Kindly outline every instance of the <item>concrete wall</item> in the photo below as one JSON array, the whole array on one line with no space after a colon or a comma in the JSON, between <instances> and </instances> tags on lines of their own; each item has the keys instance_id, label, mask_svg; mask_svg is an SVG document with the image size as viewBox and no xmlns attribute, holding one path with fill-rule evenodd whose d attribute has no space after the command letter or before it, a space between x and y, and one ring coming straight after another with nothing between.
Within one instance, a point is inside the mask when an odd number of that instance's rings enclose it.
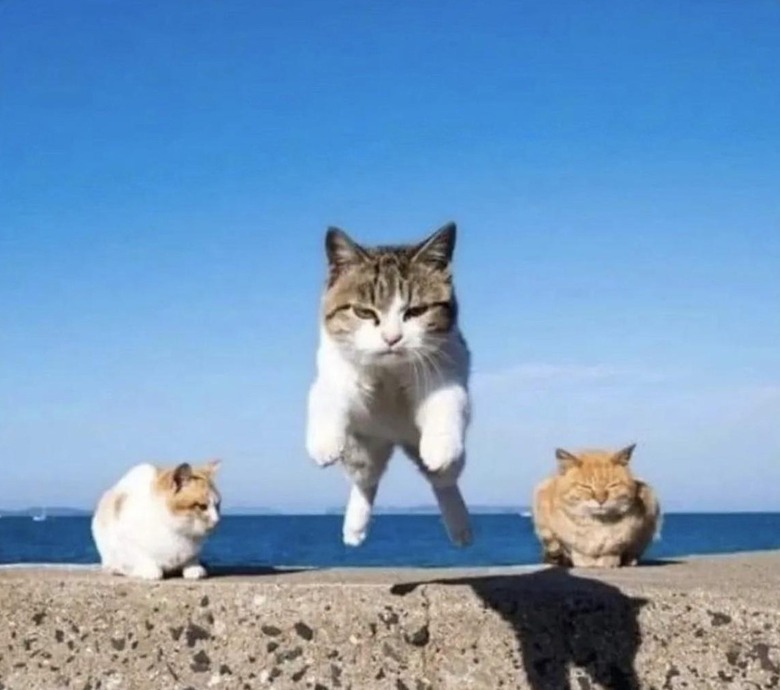
<instances>
[{"instance_id":1,"label":"concrete wall","mask_svg":"<svg viewBox=\"0 0 780 690\"><path fill-rule=\"evenodd\" d=\"M0 690L75 688L79 690L220 688L241 690L253 688L372 689L405 690L487 688L530 688L537 690L608 688L780 688L780 552L651 566L598 574L559 570L487 569L468 571L325 571L223 575L195 584L176 579L150 585L83 571L13 569L0 571Z\"/></svg>"}]
</instances>

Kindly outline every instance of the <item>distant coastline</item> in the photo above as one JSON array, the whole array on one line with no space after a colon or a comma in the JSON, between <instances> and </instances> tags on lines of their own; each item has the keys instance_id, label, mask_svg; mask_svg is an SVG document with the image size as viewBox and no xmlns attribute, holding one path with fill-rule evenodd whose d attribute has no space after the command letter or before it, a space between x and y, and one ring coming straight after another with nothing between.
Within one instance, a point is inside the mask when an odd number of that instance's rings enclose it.
<instances>
[{"instance_id":1,"label":"distant coastline","mask_svg":"<svg viewBox=\"0 0 780 690\"><path fill-rule=\"evenodd\" d=\"M315 510L305 511L298 509L286 510L260 506L238 507L227 507L224 511L225 516L284 515L342 515L344 510L343 506ZM45 510L47 517L83 517L92 515L91 509L56 506L36 506L17 509L8 509L0 508L0 517L32 517ZM374 513L378 515L405 515L438 514L440 509L436 505L399 506L380 506L375 509ZM525 506L505 506L471 505L469 510L475 514L504 514L525 513L531 510Z\"/></svg>"},{"instance_id":2,"label":"distant coastline","mask_svg":"<svg viewBox=\"0 0 780 690\"><path fill-rule=\"evenodd\" d=\"M265 507L239 507L225 508L224 515L229 516L294 516L323 515L338 516L343 515L344 507L331 507L323 509L280 509ZM37 506L18 509L8 509L0 508L0 517L33 517L45 511L47 517L88 517L92 515L92 509L56 506ZM439 507L430 505L396 507L390 506L380 506L375 509L374 515L439 515ZM530 515L531 508L527 506L494 506L477 504L469 506L470 513L477 515L498 515L517 514L526 516ZM727 510L723 511L707 510L666 510L665 515L708 515L731 514L772 514L780 512L776 510Z\"/></svg>"},{"instance_id":3,"label":"distant coastline","mask_svg":"<svg viewBox=\"0 0 780 690\"><path fill-rule=\"evenodd\" d=\"M30 507L19 509L8 509L0 508L0 517L32 517L40 514L43 509L48 517L71 517L90 516L93 511L79 508L63 507L36 506L38 507Z\"/></svg>"}]
</instances>

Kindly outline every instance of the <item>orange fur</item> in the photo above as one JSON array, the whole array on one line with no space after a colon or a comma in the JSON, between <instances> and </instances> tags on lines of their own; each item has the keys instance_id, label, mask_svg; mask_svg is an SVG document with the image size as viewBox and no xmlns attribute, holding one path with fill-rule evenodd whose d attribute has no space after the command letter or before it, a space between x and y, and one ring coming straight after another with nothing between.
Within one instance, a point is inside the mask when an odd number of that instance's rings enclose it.
<instances>
[{"instance_id":1,"label":"orange fur","mask_svg":"<svg viewBox=\"0 0 780 690\"><path fill-rule=\"evenodd\" d=\"M205 513L212 493L220 496L213 479L220 464L220 460L212 460L204 465L197 467L192 467L188 464L184 463L172 469L162 469L158 470L154 491L164 496L171 513L178 515L191 514L195 517L202 515L205 520Z\"/></svg>"},{"instance_id":2,"label":"orange fur","mask_svg":"<svg viewBox=\"0 0 780 690\"><path fill-rule=\"evenodd\" d=\"M125 498L125 494L117 492L113 490L109 490L102 495L95 512L95 518L100 524L105 525L109 524L114 520L119 517Z\"/></svg>"},{"instance_id":3,"label":"orange fur","mask_svg":"<svg viewBox=\"0 0 780 690\"><path fill-rule=\"evenodd\" d=\"M127 497L125 493L121 493L114 496L113 501L113 508L114 518L118 519L120 515L126 499Z\"/></svg>"},{"instance_id":4,"label":"orange fur","mask_svg":"<svg viewBox=\"0 0 780 690\"><path fill-rule=\"evenodd\" d=\"M162 469L148 463L142 463L131 468L101 497L91 524L92 534L100 556L102 566L107 572L132 576L148 580L159 580L167 573L180 572L185 579L197 579L208 576L206 570L199 561L199 555L204 541L220 521L220 496L213 480L220 461L213 461L195 468L185 462L171 469Z\"/></svg>"},{"instance_id":5,"label":"orange fur","mask_svg":"<svg viewBox=\"0 0 780 690\"><path fill-rule=\"evenodd\" d=\"M560 449L555 452L559 463L559 473L541 482L535 489L533 511L535 530L542 544L544 561L549 563L589 567L616 567L622 565L634 565L651 542L658 525L661 510L650 486L634 477L628 465L635 446L630 446L615 453L602 450L583 451L575 454Z\"/></svg>"}]
</instances>

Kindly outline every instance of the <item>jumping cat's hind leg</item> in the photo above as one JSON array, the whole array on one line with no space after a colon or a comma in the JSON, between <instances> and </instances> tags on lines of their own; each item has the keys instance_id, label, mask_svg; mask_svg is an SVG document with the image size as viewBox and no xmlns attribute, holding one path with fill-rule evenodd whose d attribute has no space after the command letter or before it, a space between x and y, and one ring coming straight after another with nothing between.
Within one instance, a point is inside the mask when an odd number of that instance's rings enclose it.
<instances>
[{"instance_id":1,"label":"jumping cat's hind leg","mask_svg":"<svg viewBox=\"0 0 780 690\"><path fill-rule=\"evenodd\" d=\"M465 456L443 471L434 473L427 469L420 458L417 450L409 446L403 447L407 455L413 460L430 484L440 510L444 524L451 542L458 546L466 546L472 543L473 539L469 512L457 482L465 463Z\"/></svg>"},{"instance_id":2,"label":"jumping cat's hind leg","mask_svg":"<svg viewBox=\"0 0 780 690\"><path fill-rule=\"evenodd\" d=\"M346 545L359 546L366 538L372 514L373 506L380 479L385 470L393 449L392 444L361 436L353 436L348 439L343 462L345 469L352 482L352 486L344 517L343 528L343 540Z\"/></svg>"},{"instance_id":3,"label":"jumping cat's hind leg","mask_svg":"<svg viewBox=\"0 0 780 690\"><path fill-rule=\"evenodd\" d=\"M429 478L450 539L456 546L466 546L472 543L473 538L468 510L457 483L444 486L437 486L435 478Z\"/></svg>"}]
</instances>

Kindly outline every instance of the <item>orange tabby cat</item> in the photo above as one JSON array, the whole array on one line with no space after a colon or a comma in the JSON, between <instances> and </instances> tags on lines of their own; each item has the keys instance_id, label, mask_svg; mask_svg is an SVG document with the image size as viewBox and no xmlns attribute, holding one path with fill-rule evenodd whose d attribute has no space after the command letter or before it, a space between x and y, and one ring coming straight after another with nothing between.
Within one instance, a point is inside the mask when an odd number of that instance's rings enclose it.
<instances>
[{"instance_id":1,"label":"orange tabby cat","mask_svg":"<svg viewBox=\"0 0 780 690\"><path fill-rule=\"evenodd\" d=\"M542 544L544 562L564 566L587 567L616 567L635 564L652 540L659 525L660 507L650 486L634 478L628 466L635 444L616 452L597 450L574 454L561 449L555 450L559 466L558 474L543 481L537 486L534 495L533 516L536 533Z\"/></svg>"}]
</instances>

